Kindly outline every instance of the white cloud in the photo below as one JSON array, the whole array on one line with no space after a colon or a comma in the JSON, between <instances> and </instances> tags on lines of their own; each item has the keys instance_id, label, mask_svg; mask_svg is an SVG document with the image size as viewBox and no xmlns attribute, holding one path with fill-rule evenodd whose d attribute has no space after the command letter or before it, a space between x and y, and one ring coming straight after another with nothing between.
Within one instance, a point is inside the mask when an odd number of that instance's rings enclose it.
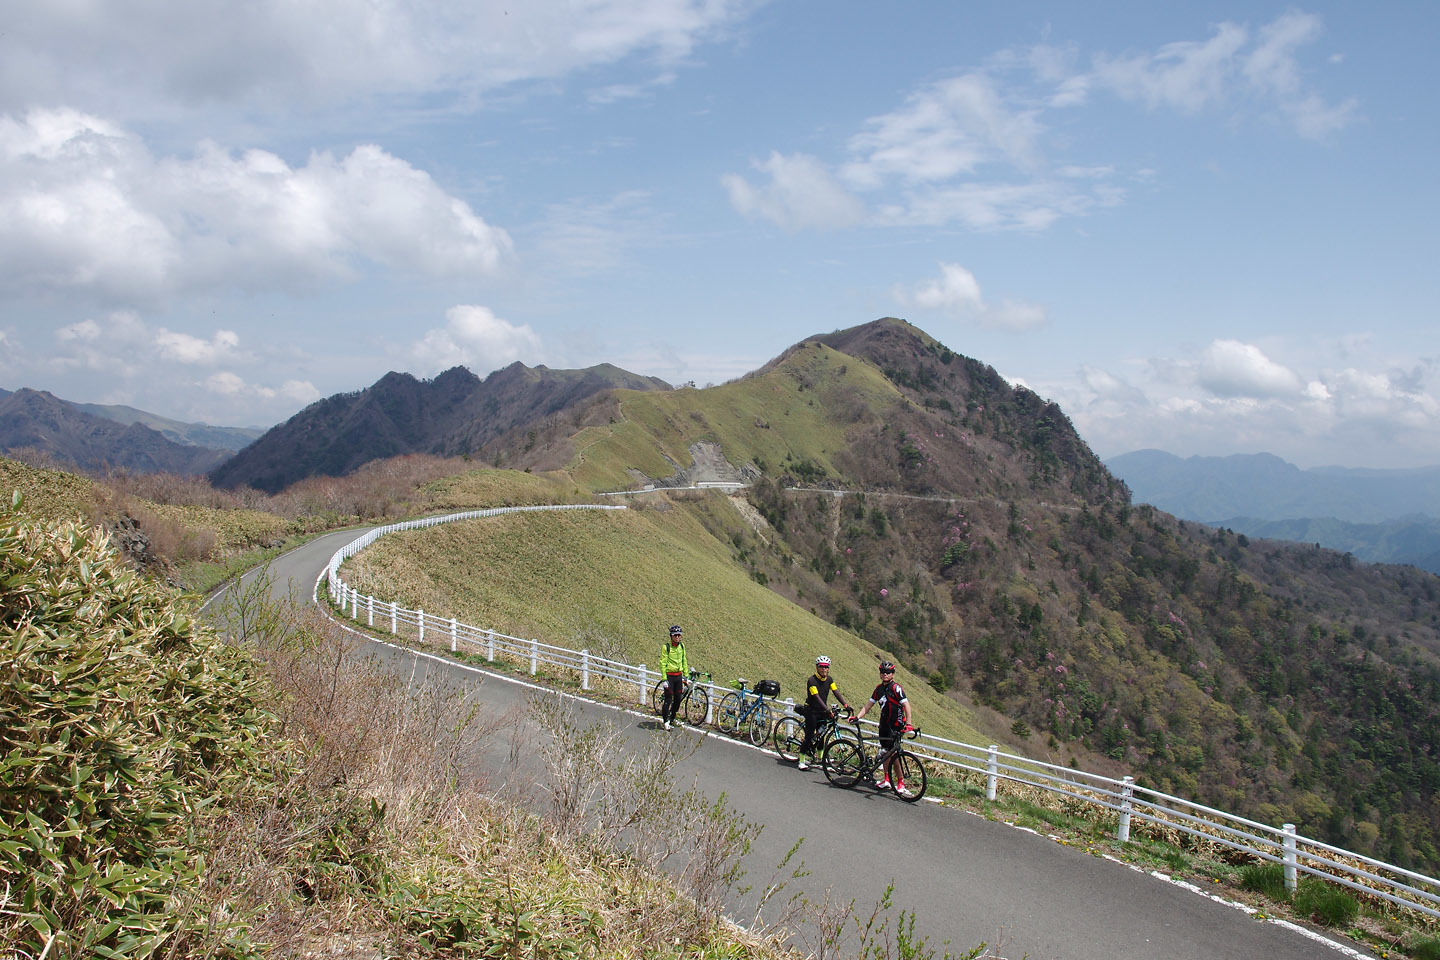
<instances>
[{"instance_id":1,"label":"white cloud","mask_svg":"<svg viewBox=\"0 0 1440 960\"><path fill-rule=\"evenodd\" d=\"M489 308L473 305L457 305L446 311L446 326L426 331L422 338L411 346L409 354L422 372L437 373L458 365L464 365L480 376L518 360L534 363L541 348L541 338L526 324L515 325L499 318Z\"/></svg>"},{"instance_id":2,"label":"white cloud","mask_svg":"<svg viewBox=\"0 0 1440 960\"><path fill-rule=\"evenodd\" d=\"M35 101L73 103L108 113L141 115L163 101L167 113L185 107L198 111L219 104L238 104L272 112L309 109L379 97L407 98L441 89L466 100L503 85L558 78L589 68L643 57L654 72L666 74L701 42L714 37L749 11L755 0L533 0L435 4L375 3L365 0L220 2L198 5L177 0L159 0L139 6L86 2L35 3L9 17L0 38L0 110L12 110Z\"/></svg>"},{"instance_id":3,"label":"white cloud","mask_svg":"<svg viewBox=\"0 0 1440 960\"><path fill-rule=\"evenodd\" d=\"M511 252L509 234L484 222L467 204L443 191L426 173L372 145L358 147L342 158L319 152L294 169L275 154L253 149L236 155L212 143L202 143L192 157L153 157L139 139L102 119L69 110L33 110L20 119L0 116L0 263L0 287L25 294L72 289L105 301L134 304L158 302L180 293L239 287L243 289L303 288L345 277L362 261L435 276L496 273Z\"/></svg>"},{"instance_id":4,"label":"white cloud","mask_svg":"<svg viewBox=\"0 0 1440 960\"><path fill-rule=\"evenodd\" d=\"M1151 108L1169 108L1192 114L1211 109L1239 110L1247 103L1285 118L1303 138L1319 138L1348 126L1358 118L1358 102L1352 98L1332 105L1306 83L1300 63L1300 49L1314 43L1324 30L1321 19L1313 15L1290 11L1253 33L1244 25L1220 23L1209 40L1177 42L1162 46L1156 52L1117 57L1102 54L1095 57L1094 68L1083 84L1086 89L1105 88L1124 99L1141 102Z\"/></svg>"},{"instance_id":5,"label":"white cloud","mask_svg":"<svg viewBox=\"0 0 1440 960\"><path fill-rule=\"evenodd\" d=\"M768 220L787 230L840 228L854 225L864 217L864 207L860 200L845 189L816 158L801 154L786 156L773 152L767 160L754 162L753 166L770 177L769 184L757 188L736 174L725 174L721 179L736 210L746 217Z\"/></svg>"},{"instance_id":6,"label":"white cloud","mask_svg":"<svg viewBox=\"0 0 1440 960\"><path fill-rule=\"evenodd\" d=\"M1256 346L1229 339L1220 339L1212 342L1202 353L1196 369L1197 383L1218 397L1295 397L1302 393L1304 385L1299 377L1290 369L1271 360Z\"/></svg>"},{"instance_id":7,"label":"white cloud","mask_svg":"<svg viewBox=\"0 0 1440 960\"><path fill-rule=\"evenodd\" d=\"M1138 100L1153 108L1163 106L1194 112L1222 99L1238 64L1238 54L1249 38L1244 27L1223 22L1216 29L1214 36L1204 42L1185 41L1166 44L1154 53L1143 53L1117 59L1103 53L1095 58L1093 81L1126 99Z\"/></svg>"},{"instance_id":8,"label":"white cloud","mask_svg":"<svg viewBox=\"0 0 1440 960\"><path fill-rule=\"evenodd\" d=\"M539 259L556 271L571 276L590 276L616 273L626 266L637 248L664 244L666 240L662 218L650 207L650 195L643 191L626 191L599 203L588 204L577 202L551 205L533 243Z\"/></svg>"},{"instance_id":9,"label":"white cloud","mask_svg":"<svg viewBox=\"0 0 1440 960\"><path fill-rule=\"evenodd\" d=\"M894 292L897 301L908 307L939 312L958 320L973 322L989 327L1024 330L1044 325L1049 319L1043 306L1019 300L1004 300L997 304L987 302L982 295L979 283L972 272L959 264L940 263L940 277L922 283L911 289L897 288Z\"/></svg>"},{"instance_id":10,"label":"white cloud","mask_svg":"<svg viewBox=\"0 0 1440 960\"><path fill-rule=\"evenodd\" d=\"M214 331L208 338L145 323L137 313L128 311L115 311L100 318L87 318L57 329L54 334L56 345L49 353L48 364L57 369L77 369L120 373L124 376L137 376L163 362L187 366L213 366L223 362L248 362L254 358L240 348L240 338L235 332L223 329Z\"/></svg>"},{"instance_id":11,"label":"white cloud","mask_svg":"<svg viewBox=\"0 0 1440 960\"><path fill-rule=\"evenodd\" d=\"M188 365L212 365L233 355L239 344L239 336L231 330L219 330L208 341L183 333L162 329L156 332L155 343L159 356Z\"/></svg>"},{"instance_id":12,"label":"white cloud","mask_svg":"<svg viewBox=\"0 0 1440 960\"><path fill-rule=\"evenodd\" d=\"M1073 218L1122 203L1127 194L1113 182L1119 174L1113 163L1048 163L1046 113L1086 106L1100 90L1153 108L1186 112L1253 109L1280 116L1303 136L1317 138L1353 123L1359 112L1353 99L1332 106L1307 83L1300 66L1300 51L1318 38L1322 25L1317 17L1291 12L1252 33L1246 26L1222 22L1207 40L1171 42L1154 51L1117 56L1096 54L1091 71L1077 70L1078 51L1040 43L1023 52L1001 51L983 68L916 88L895 110L869 118L846 142L844 159L829 163L812 155L775 153L755 166L770 177L759 188L735 173L722 177L733 207L744 215L769 220L789 229L847 227L861 221L863 196L874 212L865 221L872 226L942 226L959 223L976 230L1044 231L1063 218ZM1030 84L1014 80L1016 70L1028 72Z\"/></svg>"},{"instance_id":13,"label":"white cloud","mask_svg":"<svg viewBox=\"0 0 1440 960\"><path fill-rule=\"evenodd\" d=\"M284 401L288 404L303 406L320 399L321 395L317 388L309 381L287 380L279 388L248 383L239 375L229 371L222 371L211 375L202 384L206 390L219 396L239 400Z\"/></svg>"},{"instance_id":14,"label":"white cloud","mask_svg":"<svg viewBox=\"0 0 1440 960\"><path fill-rule=\"evenodd\" d=\"M974 171L984 163L1002 161L1013 167L1030 168L1038 162L1038 140L1041 130L1035 109L1016 109L1006 102L990 76L974 73L928 86L912 94L899 110L867 120L865 131L852 137L847 148L854 159L842 167L841 177L859 189L872 189L893 178L910 184L945 182Z\"/></svg>"},{"instance_id":15,"label":"white cloud","mask_svg":"<svg viewBox=\"0 0 1440 960\"><path fill-rule=\"evenodd\" d=\"M905 297L905 303L923 308L943 310L954 313L969 313L984 307L979 284L973 273L958 264L940 263L941 276L919 286Z\"/></svg>"},{"instance_id":16,"label":"white cloud","mask_svg":"<svg viewBox=\"0 0 1440 960\"><path fill-rule=\"evenodd\" d=\"M1135 387L1109 372L1085 366L1074 378L1045 384L1045 392L1059 401L1090 445L1103 457L1152 446L1180 454L1220 455L1268 451L1305 467L1332 464L1408 467L1440 463L1440 365L1428 357L1406 370L1351 366L1301 376L1252 347L1232 341L1218 341L1197 361L1155 358L1140 363L1149 376ZM1205 382L1202 367L1215 376L1226 370L1229 385L1245 389L1217 395Z\"/></svg>"}]
</instances>

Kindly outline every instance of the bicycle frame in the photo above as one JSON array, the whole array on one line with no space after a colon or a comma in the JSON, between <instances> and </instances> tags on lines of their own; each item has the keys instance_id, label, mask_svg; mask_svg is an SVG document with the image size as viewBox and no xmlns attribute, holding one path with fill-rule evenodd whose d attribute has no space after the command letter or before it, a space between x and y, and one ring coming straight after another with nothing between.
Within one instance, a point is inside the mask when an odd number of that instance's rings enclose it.
<instances>
[{"instance_id":1,"label":"bicycle frame","mask_svg":"<svg viewBox=\"0 0 1440 960\"><path fill-rule=\"evenodd\" d=\"M696 725L710 721L711 697L708 686L712 684L712 674L691 669L680 696L680 701L677 707L677 718L683 714L685 722ZM652 711L658 716L662 713L667 682L663 676L652 690L651 697Z\"/></svg>"},{"instance_id":2,"label":"bicycle frame","mask_svg":"<svg viewBox=\"0 0 1440 960\"><path fill-rule=\"evenodd\" d=\"M760 692L747 687L744 678L738 680L739 690L728 693L717 705L717 724L723 732L734 734L744 729L752 743L758 746L764 743L771 735L772 714L769 700Z\"/></svg>"},{"instance_id":3,"label":"bicycle frame","mask_svg":"<svg viewBox=\"0 0 1440 960\"><path fill-rule=\"evenodd\" d=\"M838 739L826 746L822 760L822 768L827 780L836 786L849 787L869 778L878 770L893 763L893 781L887 784L900 799L910 802L918 801L925 793L928 777L924 765L916 755L904 749L904 735L900 736L888 747L879 747L878 737L866 738L858 720L852 720L856 740ZM911 729L908 734L912 740L919 735L919 729ZM890 781L892 771L887 771L886 781Z\"/></svg>"}]
</instances>

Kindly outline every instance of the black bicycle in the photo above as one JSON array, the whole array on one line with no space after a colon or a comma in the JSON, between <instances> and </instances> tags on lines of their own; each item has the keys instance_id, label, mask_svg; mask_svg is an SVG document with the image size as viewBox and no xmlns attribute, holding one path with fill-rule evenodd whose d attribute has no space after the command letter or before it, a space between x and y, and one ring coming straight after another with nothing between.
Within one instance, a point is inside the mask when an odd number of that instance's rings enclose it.
<instances>
[{"instance_id":1,"label":"black bicycle","mask_svg":"<svg viewBox=\"0 0 1440 960\"><path fill-rule=\"evenodd\" d=\"M799 760L804 739L804 715L796 716L804 709L804 704L795 704L795 713L782 716L775 724L772 737L777 752L784 760L795 762ZM846 736L845 732L839 727L839 707L828 713L816 730L812 747L816 755L822 754L825 747L832 741Z\"/></svg>"},{"instance_id":2,"label":"black bicycle","mask_svg":"<svg viewBox=\"0 0 1440 960\"><path fill-rule=\"evenodd\" d=\"M712 675L695 670L689 670L689 679L685 682L676 716L683 717L686 722L692 725L699 725L704 723L709 715L710 707L710 695L708 687L696 681L703 677L706 685L712 682ZM662 678L652 690L651 705L655 716L663 715L665 693L668 685L666 678Z\"/></svg>"},{"instance_id":3,"label":"black bicycle","mask_svg":"<svg viewBox=\"0 0 1440 960\"><path fill-rule=\"evenodd\" d=\"M893 778L890 785L896 796L907 802L916 802L924 795L927 785L926 769L918 756L904 749L900 737L887 749L879 749L878 739L867 740L864 736L858 720L852 720L856 739L837 739L828 744L822 756L822 769L827 779L836 786L850 787L864 779L872 784L876 771L883 771L886 760L892 760ZM919 728L913 728L908 735L912 740L919 735Z\"/></svg>"}]
</instances>

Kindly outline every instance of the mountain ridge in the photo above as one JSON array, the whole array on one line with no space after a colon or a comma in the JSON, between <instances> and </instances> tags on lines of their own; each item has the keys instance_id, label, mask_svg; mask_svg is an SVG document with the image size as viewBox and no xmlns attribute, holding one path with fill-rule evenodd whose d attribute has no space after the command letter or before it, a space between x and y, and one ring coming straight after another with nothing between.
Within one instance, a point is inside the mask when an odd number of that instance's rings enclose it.
<instances>
[{"instance_id":1,"label":"mountain ridge","mask_svg":"<svg viewBox=\"0 0 1440 960\"><path fill-rule=\"evenodd\" d=\"M90 472L119 467L145 473L162 472L189 475L206 473L231 455L231 451L175 441L136 419L127 423L86 411L83 406L61 399L45 391L24 388L0 396L0 452L34 451Z\"/></svg>"},{"instance_id":2,"label":"mountain ridge","mask_svg":"<svg viewBox=\"0 0 1440 960\"><path fill-rule=\"evenodd\" d=\"M1229 517L1252 517L1263 521L1330 517L1351 523L1380 523L1414 513L1440 519L1440 466L1391 470L1333 467L1303 469L1271 454L1239 454L1222 457L1201 456L1181 457L1151 448L1106 459L1106 467L1126 481L1139 502L1147 502L1184 519L1210 523Z\"/></svg>"},{"instance_id":3,"label":"mountain ridge","mask_svg":"<svg viewBox=\"0 0 1440 960\"><path fill-rule=\"evenodd\" d=\"M487 445L603 391L619 387L642 390L671 389L663 380L632 374L608 363L577 370L553 370L542 365L531 368L517 361L481 379L461 365L426 381L393 370L361 391L333 396L314 402L210 472L211 481L221 488L248 486L272 493L310 476L345 476L369 461L409 453L425 453L443 456L485 457Z\"/></svg>"}]
</instances>

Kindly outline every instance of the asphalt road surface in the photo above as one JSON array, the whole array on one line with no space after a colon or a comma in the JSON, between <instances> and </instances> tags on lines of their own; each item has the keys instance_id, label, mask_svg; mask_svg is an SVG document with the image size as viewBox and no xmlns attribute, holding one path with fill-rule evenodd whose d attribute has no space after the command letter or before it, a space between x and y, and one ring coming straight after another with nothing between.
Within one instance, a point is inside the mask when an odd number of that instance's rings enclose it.
<instances>
[{"instance_id":1,"label":"asphalt road surface","mask_svg":"<svg viewBox=\"0 0 1440 960\"><path fill-rule=\"evenodd\" d=\"M984 941L991 957L1037 960L1297 960L1372 956L1353 944L1253 916L1217 898L1030 832L929 801L910 804L863 787L845 790L831 787L817 768L802 772L772 755L716 735L658 730L652 717L599 704L580 703L585 714L614 723L633 737L684 736L700 737L699 747L677 772L684 783L694 779L712 798L724 791L733 807L764 828L745 862L747 882L759 889L778 876L776 867L799 838L805 838L798 855L809 875L788 882L787 894L803 890L811 899L854 900L856 916L867 916L892 883L894 908L915 914L915 933L960 955ZM521 707L532 691L522 682L376 643L373 650L406 671L439 671L461 683L480 686L477 695L489 707L502 710ZM357 530L323 536L274 561L269 569L277 591L310 598L314 584L335 550L359 534ZM753 893L732 904L731 914L743 923L755 910Z\"/></svg>"}]
</instances>

